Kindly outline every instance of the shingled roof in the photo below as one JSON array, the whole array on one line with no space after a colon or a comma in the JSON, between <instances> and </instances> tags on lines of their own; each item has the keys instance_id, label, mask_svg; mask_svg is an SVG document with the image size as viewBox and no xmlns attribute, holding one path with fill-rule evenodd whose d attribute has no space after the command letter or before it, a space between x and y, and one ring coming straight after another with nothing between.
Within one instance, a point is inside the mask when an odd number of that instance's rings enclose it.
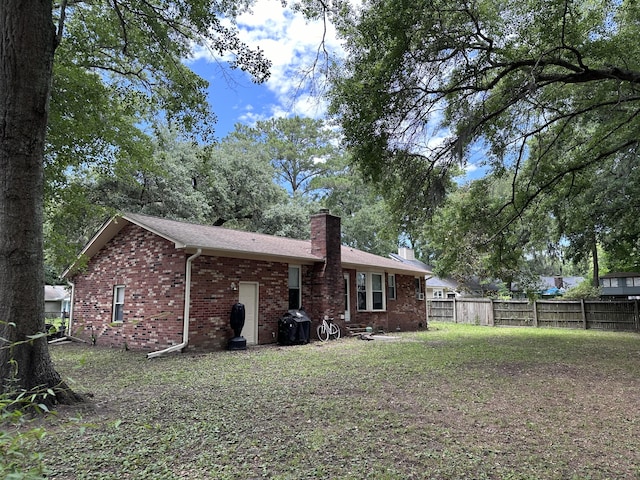
<instances>
[{"instance_id":1,"label":"shingled roof","mask_svg":"<svg viewBox=\"0 0 640 480\"><path fill-rule=\"evenodd\" d=\"M90 258L94 255L127 224L135 224L175 244L176 248L191 252L201 248L203 255L214 255L239 258L253 258L268 259L307 264L323 261L325 259L311 253L311 240L302 240L230 229L222 227L203 225L139 214L124 213L109 220L80 253ZM341 250L342 264L344 268L381 269L393 273L412 275L423 275L427 273L422 267L404 264L400 262L342 245ZM68 274L69 268L64 275Z\"/></svg>"},{"instance_id":2,"label":"shingled roof","mask_svg":"<svg viewBox=\"0 0 640 480\"><path fill-rule=\"evenodd\" d=\"M307 241L299 240L220 227L203 225L136 214L124 214L123 218L175 243L176 248L189 250L200 248L205 252L215 252L226 256L247 255L291 257L312 261L318 261L317 257L311 254L311 244Z\"/></svg>"}]
</instances>

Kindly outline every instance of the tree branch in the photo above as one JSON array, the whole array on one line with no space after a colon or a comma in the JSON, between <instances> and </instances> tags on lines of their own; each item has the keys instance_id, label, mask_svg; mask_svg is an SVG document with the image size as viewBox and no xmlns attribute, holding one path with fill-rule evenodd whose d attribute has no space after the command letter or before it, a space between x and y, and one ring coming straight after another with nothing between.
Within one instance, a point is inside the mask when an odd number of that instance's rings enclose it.
<instances>
[{"instance_id":1,"label":"tree branch","mask_svg":"<svg viewBox=\"0 0 640 480\"><path fill-rule=\"evenodd\" d=\"M60 14L58 20L58 24L55 39L55 49L59 46L62 40L64 28L64 24L66 19L66 8L68 4L68 0L62 0L60 4Z\"/></svg>"},{"instance_id":2,"label":"tree branch","mask_svg":"<svg viewBox=\"0 0 640 480\"><path fill-rule=\"evenodd\" d=\"M122 33L123 37L124 44L122 48L122 54L127 55L128 41L127 25L125 20L121 11L117 0L113 0L114 9L119 19Z\"/></svg>"}]
</instances>

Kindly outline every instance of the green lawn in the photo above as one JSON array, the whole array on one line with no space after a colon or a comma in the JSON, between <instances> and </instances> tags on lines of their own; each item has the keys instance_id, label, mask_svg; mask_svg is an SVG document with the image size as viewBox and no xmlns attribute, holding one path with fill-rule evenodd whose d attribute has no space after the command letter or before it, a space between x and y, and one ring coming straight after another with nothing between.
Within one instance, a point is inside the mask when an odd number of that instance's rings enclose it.
<instances>
[{"instance_id":1,"label":"green lawn","mask_svg":"<svg viewBox=\"0 0 640 480\"><path fill-rule=\"evenodd\" d=\"M150 360L141 353L76 345L50 347L58 371L73 382L76 391L92 393L92 404L79 408L63 408L47 422L48 435L42 448L52 479L313 479L572 479L640 479L640 338L637 334L522 328L496 328L434 323L429 331L401 334L396 341L349 339L291 347L265 346L241 352L188 353Z\"/></svg>"}]
</instances>

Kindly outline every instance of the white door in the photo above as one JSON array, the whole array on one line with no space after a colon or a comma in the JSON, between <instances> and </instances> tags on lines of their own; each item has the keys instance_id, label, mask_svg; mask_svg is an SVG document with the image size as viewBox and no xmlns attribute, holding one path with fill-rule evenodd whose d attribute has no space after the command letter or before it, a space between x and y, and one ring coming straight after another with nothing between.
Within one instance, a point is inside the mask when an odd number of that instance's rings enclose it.
<instances>
[{"instance_id":1,"label":"white door","mask_svg":"<svg viewBox=\"0 0 640 480\"><path fill-rule=\"evenodd\" d=\"M248 344L258 344L258 315L259 285L255 282L239 282L239 302L245 305L245 323L241 334L246 340Z\"/></svg>"},{"instance_id":2,"label":"white door","mask_svg":"<svg viewBox=\"0 0 640 480\"><path fill-rule=\"evenodd\" d=\"M345 297L344 306L345 311L344 314L344 320L349 323L350 319L350 289L349 274L344 274L344 293Z\"/></svg>"}]
</instances>

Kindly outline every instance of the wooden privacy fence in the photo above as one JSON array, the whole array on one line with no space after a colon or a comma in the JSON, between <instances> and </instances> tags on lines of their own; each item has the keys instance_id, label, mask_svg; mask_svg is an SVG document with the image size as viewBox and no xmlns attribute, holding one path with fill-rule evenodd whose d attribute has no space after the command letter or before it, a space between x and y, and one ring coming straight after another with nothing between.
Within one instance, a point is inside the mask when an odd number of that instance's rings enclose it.
<instances>
[{"instance_id":1,"label":"wooden privacy fence","mask_svg":"<svg viewBox=\"0 0 640 480\"><path fill-rule=\"evenodd\" d=\"M428 321L438 321L491 326L527 326L593 329L627 331L640 331L639 305L637 300L598 301L594 300L541 300L533 302L514 300L496 300L481 298L471 298L467 299L433 299L428 301L427 309Z\"/></svg>"}]
</instances>

